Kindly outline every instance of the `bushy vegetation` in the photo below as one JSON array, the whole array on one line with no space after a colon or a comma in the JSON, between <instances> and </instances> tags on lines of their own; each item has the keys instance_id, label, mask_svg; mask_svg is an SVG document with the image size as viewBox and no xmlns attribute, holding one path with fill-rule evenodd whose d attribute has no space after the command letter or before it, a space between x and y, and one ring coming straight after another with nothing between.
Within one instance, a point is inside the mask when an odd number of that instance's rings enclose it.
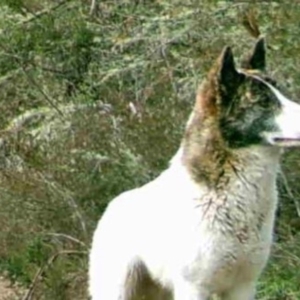
<instances>
[{"instance_id":1,"label":"bushy vegetation","mask_svg":"<svg viewBox=\"0 0 300 300\"><path fill-rule=\"evenodd\" d=\"M0 173L0 271L29 289L28 299L62 300L73 299L87 299L86 290L87 253L96 223L108 202L119 193L147 182L163 170L178 147L184 126L192 107L197 86L225 44L232 45L238 58L253 46L257 28L266 36L269 45L268 58L269 69L295 100L300 96L300 47L299 30L300 11L297 2L261 1L256 2L176 0L127 1L49 0L0 0ZM269 300L300 299L299 283L300 279L300 217L295 209L300 197L299 153L294 149L286 155L283 168L287 179L280 181L280 210L276 231L276 241L271 262L259 284L259 299Z\"/></svg>"}]
</instances>

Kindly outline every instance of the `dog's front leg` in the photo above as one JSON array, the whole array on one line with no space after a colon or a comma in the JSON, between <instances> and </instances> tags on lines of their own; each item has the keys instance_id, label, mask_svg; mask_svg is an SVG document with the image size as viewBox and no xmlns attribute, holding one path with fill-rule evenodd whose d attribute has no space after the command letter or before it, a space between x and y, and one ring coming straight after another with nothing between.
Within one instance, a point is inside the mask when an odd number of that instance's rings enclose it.
<instances>
[{"instance_id":1,"label":"dog's front leg","mask_svg":"<svg viewBox=\"0 0 300 300\"><path fill-rule=\"evenodd\" d=\"M208 300L209 296L210 295L208 291L204 289L202 289L188 282L183 279L181 279L176 282L174 286L174 300Z\"/></svg>"},{"instance_id":2,"label":"dog's front leg","mask_svg":"<svg viewBox=\"0 0 300 300\"><path fill-rule=\"evenodd\" d=\"M255 298L255 283L250 283L248 284L238 285L221 297L222 300L254 300Z\"/></svg>"}]
</instances>

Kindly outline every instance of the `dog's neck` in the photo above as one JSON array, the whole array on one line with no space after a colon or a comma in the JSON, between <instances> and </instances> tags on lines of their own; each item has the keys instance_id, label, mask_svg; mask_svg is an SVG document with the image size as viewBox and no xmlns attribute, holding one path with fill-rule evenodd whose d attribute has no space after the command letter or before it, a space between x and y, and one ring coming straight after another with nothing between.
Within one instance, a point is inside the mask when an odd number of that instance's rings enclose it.
<instances>
[{"instance_id":1,"label":"dog's neck","mask_svg":"<svg viewBox=\"0 0 300 300\"><path fill-rule=\"evenodd\" d=\"M251 173L258 173L257 170L271 169L274 170L278 167L281 150L270 146L255 146L233 149L229 148L223 140L215 124L209 120L202 120L197 114L193 114L188 123L181 147L181 154L180 160L196 183L204 184L211 189L222 189L230 183L231 178L238 176L247 176Z\"/></svg>"}]
</instances>

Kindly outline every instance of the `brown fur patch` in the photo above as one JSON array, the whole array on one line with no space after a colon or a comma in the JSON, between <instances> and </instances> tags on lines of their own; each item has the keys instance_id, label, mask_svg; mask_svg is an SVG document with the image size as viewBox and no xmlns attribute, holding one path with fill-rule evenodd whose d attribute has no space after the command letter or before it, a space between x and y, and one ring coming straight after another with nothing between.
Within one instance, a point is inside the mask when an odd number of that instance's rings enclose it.
<instances>
[{"instance_id":1,"label":"brown fur patch","mask_svg":"<svg viewBox=\"0 0 300 300\"><path fill-rule=\"evenodd\" d=\"M125 286L126 291L125 300L172 300L171 292L167 290L162 288L162 286L154 281L151 277L145 265L141 261L132 267L127 275Z\"/></svg>"},{"instance_id":2,"label":"brown fur patch","mask_svg":"<svg viewBox=\"0 0 300 300\"><path fill-rule=\"evenodd\" d=\"M231 153L228 150L220 134L219 130L217 130L217 124L213 118L205 118L204 120L197 114L186 131L183 143L183 162L187 167L196 182L204 182L211 188L220 188L224 186L228 183L228 177L224 175L231 168L230 164L233 158ZM232 169L229 173L233 173Z\"/></svg>"},{"instance_id":3,"label":"brown fur patch","mask_svg":"<svg viewBox=\"0 0 300 300\"><path fill-rule=\"evenodd\" d=\"M226 147L225 142L222 137L219 128L219 120L221 112L221 104L222 98L221 93L227 88L221 85L219 76L224 53L223 52L209 72L207 77L201 85L198 91L194 111L194 116L184 135L183 144L184 151L183 162L187 166L196 182L206 182L210 187L214 186L218 183L222 185L220 181L224 174L224 168L229 158L230 154Z\"/></svg>"}]
</instances>

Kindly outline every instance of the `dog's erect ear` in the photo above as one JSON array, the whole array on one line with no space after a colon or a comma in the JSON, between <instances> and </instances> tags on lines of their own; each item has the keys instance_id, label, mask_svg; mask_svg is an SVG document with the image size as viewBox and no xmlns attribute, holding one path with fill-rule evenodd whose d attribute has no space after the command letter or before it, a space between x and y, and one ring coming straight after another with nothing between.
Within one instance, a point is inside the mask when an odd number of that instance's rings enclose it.
<instances>
[{"instance_id":1,"label":"dog's erect ear","mask_svg":"<svg viewBox=\"0 0 300 300\"><path fill-rule=\"evenodd\" d=\"M209 113L215 114L217 110L215 109L218 107L225 108L223 107L228 107L242 81L245 76L236 70L235 65L233 54L231 48L227 46L225 47L213 66L209 72L207 79L200 87L199 92L197 96L197 104L199 105L200 111L205 112L205 114L209 115Z\"/></svg>"},{"instance_id":2,"label":"dog's erect ear","mask_svg":"<svg viewBox=\"0 0 300 300\"><path fill-rule=\"evenodd\" d=\"M243 68L248 69L261 70L265 70L266 64L266 54L265 43L265 39L262 37L257 41L252 52L248 57L248 58L243 61L242 66Z\"/></svg>"},{"instance_id":3,"label":"dog's erect ear","mask_svg":"<svg viewBox=\"0 0 300 300\"><path fill-rule=\"evenodd\" d=\"M236 87L239 85L241 76L237 71L235 67L235 64L233 54L231 48L227 46L223 50L221 54L218 59L218 83L221 87L222 91L226 93L226 94L230 94L235 91Z\"/></svg>"}]
</instances>

